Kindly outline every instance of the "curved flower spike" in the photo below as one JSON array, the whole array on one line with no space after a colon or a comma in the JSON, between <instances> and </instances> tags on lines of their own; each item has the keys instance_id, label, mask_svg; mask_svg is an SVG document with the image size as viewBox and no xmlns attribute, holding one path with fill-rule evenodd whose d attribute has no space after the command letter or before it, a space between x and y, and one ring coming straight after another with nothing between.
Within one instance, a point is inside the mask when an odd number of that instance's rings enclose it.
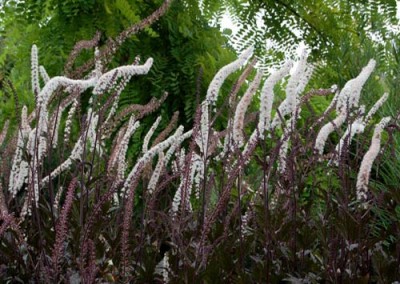
<instances>
[{"instance_id":1,"label":"curved flower spike","mask_svg":"<svg viewBox=\"0 0 400 284\"><path fill-rule=\"evenodd\" d=\"M35 95L35 97L40 93L39 76L38 56L38 50L36 45L32 45L31 52L31 78L32 90Z\"/></svg>"},{"instance_id":2,"label":"curved flower spike","mask_svg":"<svg viewBox=\"0 0 400 284\"><path fill-rule=\"evenodd\" d=\"M282 68L272 73L265 82L261 91L260 101L260 117L258 125L258 129L261 140L264 138L264 132L270 128L271 118L271 113L274 97L273 87L284 77L288 74L293 65L293 61L290 60L284 64Z\"/></svg>"},{"instance_id":3,"label":"curved flower spike","mask_svg":"<svg viewBox=\"0 0 400 284\"><path fill-rule=\"evenodd\" d=\"M105 90L109 88L109 84L115 75L117 70L117 77L122 77L125 81L129 80L132 76L137 75L143 75L148 73L153 63L153 58L149 58L144 65L130 65L118 67L107 72L102 75L98 80L97 84L93 90L93 94L102 94Z\"/></svg>"},{"instance_id":4,"label":"curved flower spike","mask_svg":"<svg viewBox=\"0 0 400 284\"><path fill-rule=\"evenodd\" d=\"M254 48L250 47L241 54L238 59L227 65L221 68L214 77L209 86L207 92L206 98L206 102L211 105L214 105L217 99L218 93L223 83L228 76L238 70L246 61L246 60L252 56Z\"/></svg>"},{"instance_id":5,"label":"curved flower spike","mask_svg":"<svg viewBox=\"0 0 400 284\"><path fill-rule=\"evenodd\" d=\"M251 102L253 96L256 92L261 82L262 76L263 74L260 72L258 72L255 78L248 88L244 95L242 97L237 106L234 118L233 127L233 140L237 146L241 147L243 145L244 141L243 131L245 114Z\"/></svg>"},{"instance_id":6,"label":"curved flower spike","mask_svg":"<svg viewBox=\"0 0 400 284\"><path fill-rule=\"evenodd\" d=\"M380 150L381 136L383 130L392 118L390 117L385 117L376 125L369 149L363 158L357 178L357 182L356 186L357 190L357 199L360 201L365 201L367 198L367 193L370 174L372 167L374 161L378 155Z\"/></svg>"},{"instance_id":7,"label":"curved flower spike","mask_svg":"<svg viewBox=\"0 0 400 284\"><path fill-rule=\"evenodd\" d=\"M377 62L373 59L371 59L368 64L364 67L358 76L348 81L343 88L340 93L338 97L336 108L337 112L342 113L347 113L348 110L356 106L357 108L362 88L368 78L374 69Z\"/></svg>"}]
</instances>

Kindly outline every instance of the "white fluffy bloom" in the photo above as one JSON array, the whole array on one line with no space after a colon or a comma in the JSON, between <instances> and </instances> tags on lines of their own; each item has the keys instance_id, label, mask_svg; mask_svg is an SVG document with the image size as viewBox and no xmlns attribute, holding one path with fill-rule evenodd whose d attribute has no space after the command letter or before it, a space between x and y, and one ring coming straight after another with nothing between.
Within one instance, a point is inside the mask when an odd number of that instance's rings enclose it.
<instances>
[{"instance_id":1,"label":"white fluffy bloom","mask_svg":"<svg viewBox=\"0 0 400 284\"><path fill-rule=\"evenodd\" d=\"M257 142L259 138L258 129L255 129L252 133L247 143L246 144L242 153L242 156L247 156L250 150L249 146L253 144L253 143L257 143ZM245 161L246 164L249 161Z\"/></svg>"},{"instance_id":2,"label":"white fluffy bloom","mask_svg":"<svg viewBox=\"0 0 400 284\"><path fill-rule=\"evenodd\" d=\"M42 180L42 185L46 184L52 179L56 177L66 170L71 167L73 161L78 160L82 160L82 155L84 151L84 145L83 141L87 140L90 144L90 148L89 150L91 153L94 149L94 147L96 140L96 129L98 121L98 115L93 113L91 108L88 108L88 114L87 121L88 127L85 136L80 136L78 140L75 144L70 156L60 165L54 170L52 172L49 176L44 177Z\"/></svg>"},{"instance_id":3,"label":"white fluffy bloom","mask_svg":"<svg viewBox=\"0 0 400 284\"><path fill-rule=\"evenodd\" d=\"M39 76L38 57L38 52L37 47L36 45L32 45L31 52L31 78L32 90L35 95L39 94L40 93Z\"/></svg>"},{"instance_id":4,"label":"white fluffy bloom","mask_svg":"<svg viewBox=\"0 0 400 284\"><path fill-rule=\"evenodd\" d=\"M204 180L205 170L204 166L204 162L200 159L199 159L196 164L197 167L195 177L194 175L195 192L195 196L198 200L200 197L200 189L201 181Z\"/></svg>"},{"instance_id":5,"label":"white fluffy bloom","mask_svg":"<svg viewBox=\"0 0 400 284\"><path fill-rule=\"evenodd\" d=\"M46 153L47 151L47 138L44 136L39 136L38 149L37 147L38 155L38 161L42 162L42 159Z\"/></svg>"},{"instance_id":6,"label":"white fluffy bloom","mask_svg":"<svg viewBox=\"0 0 400 284\"><path fill-rule=\"evenodd\" d=\"M288 81L286 89L286 97L284 101L280 104L278 108L278 112L272 121L271 128L277 128L281 123L281 117L283 118L287 115L292 114L295 112L300 100L299 95L303 91L309 80L312 74L314 67L308 64L307 63L307 58L308 56L305 50L304 50L296 67ZM281 115L279 117L278 113Z\"/></svg>"},{"instance_id":7,"label":"white fluffy bloom","mask_svg":"<svg viewBox=\"0 0 400 284\"><path fill-rule=\"evenodd\" d=\"M10 174L9 183L9 190L13 198L18 192L22 187L28 176L29 169L28 164L23 158L23 152L25 148L25 144L28 138L31 131L30 127L27 120L27 108L25 105L22 109L21 118L21 126L18 132L17 147L13 159L12 166Z\"/></svg>"},{"instance_id":8,"label":"white fluffy bloom","mask_svg":"<svg viewBox=\"0 0 400 284\"><path fill-rule=\"evenodd\" d=\"M159 156L157 164L153 172L149 182L148 189L150 195L153 193L156 188L156 186L157 184L163 168L164 166L164 161L165 157L163 152L160 152L158 156Z\"/></svg>"},{"instance_id":9,"label":"white fluffy bloom","mask_svg":"<svg viewBox=\"0 0 400 284\"><path fill-rule=\"evenodd\" d=\"M178 213L180 202L181 204L181 198L182 190L180 185L176 192L174 196L171 209L172 215L176 215L177 211Z\"/></svg>"},{"instance_id":10,"label":"white fluffy bloom","mask_svg":"<svg viewBox=\"0 0 400 284\"><path fill-rule=\"evenodd\" d=\"M381 136L383 130L392 118L389 117L385 117L375 127L370 147L366 154L364 155L357 178L357 186L356 184L357 192L357 199L360 201L366 201L367 197L368 186L370 174L372 167L374 161L378 155L380 150Z\"/></svg>"},{"instance_id":11,"label":"white fluffy bloom","mask_svg":"<svg viewBox=\"0 0 400 284\"><path fill-rule=\"evenodd\" d=\"M347 117L345 114L340 114L331 122L329 122L322 127L319 132L317 136L315 144L315 148L319 155L322 155L327 140L329 136L334 130L339 128L345 121Z\"/></svg>"},{"instance_id":12,"label":"white fluffy bloom","mask_svg":"<svg viewBox=\"0 0 400 284\"><path fill-rule=\"evenodd\" d=\"M347 128L338 145L336 146L335 151L340 155L343 148L344 142L348 139L349 145L355 134L359 134L363 132L366 125L368 124L372 117L388 98L388 93L385 93L374 105L369 111L365 117L363 116L365 112L365 105L360 105L359 110L361 117L359 118ZM317 138L315 147L319 154L322 154L324 146L329 135L334 129L332 123L328 122L320 131ZM333 122L337 128L341 126L344 122L346 117L348 116L344 113L338 116ZM337 165L337 159L332 161Z\"/></svg>"},{"instance_id":13,"label":"white fluffy bloom","mask_svg":"<svg viewBox=\"0 0 400 284\"><path fill-rule=\"evenodd\" d=\"M300 93L302 93L312 74L314 67L307 64L307 54L304 49L297 66L289 80L286 89L286 99L281 104L278 109L278 111L271 125L271 129L277 127L281 122L281 118L278 113L283 117L289 114L290 118L285 122L284 131L281 140L282 144L279 150L278 167L278 171L283 174L286 170L287 164L287 154L289 149L290 137L290 133L295 130L296 123L299 117L301 110L299 106L300 102Z\"/></svg>"},{"instance_id":14,"label":"white fluffy bloom","mask_svg":"<svg viewBox=\"0 0 400 284\"><path fill-rule=\"evenodd\" d=\"M339 159L339 158L342 153L345 143L346 142L350 145L353 138L356 134L360 134L364 132L365 126L363 122L363 118L361 117L356 120L349 126L348 127L345 132L342 136L339 142L335 147L335 151L338 155L337 159ZM336 165L338 160L334 161Z\"/></svg>"},{"instance_id":15,"label":"white fluffy bloom","mask_svg":"<svg viewBox=\"0 0 400 284\"><path fill-rule=\"evenodd\" d=\"M9 125L9 120L6 120L3 126L3 129L1 130L0 137L0 146L2 145L6 137L8 131Z\"/></svg>"},{"instance_id":16,"label":"white fluffy bloom","mask_svg":"<svg viewBox=\"0 0 400 284\"><path fill-rule=\"evenodd\" d=\"M383 104L385 103L388 98L389 94L388 93L384 93L382 97L377 101L369 111L366 116L364 120L366 124L369 122L372 117Z\"/></svg>"},{"instance_id":17,"label":"white fluffy bloom","mask_svg":"<svg viewBox=\"0 0 400 284\"><path fill-rule=\"evenodd\" d=\"M118 88L120 89L116 90L115 98L112 106L108 114L106 119L104 120L103 124L106 125L108 123L111 118L115 113L118 107L120 95L123 89L124 88Z\"/></svg>"},{"instance_id":18,"label":"white fluffy bloom","mask_svg":"<svg viewBox=\"0 0 400 284\"><path fill-rule=\"evenodd\" d=\"M287 160L287 155L289 148L290 133L295 130L295 126L301 110L297 109L286 123L284 128L284 132L281 139L282 143L279 150L278 165L278 171L283 174L286 170Z\"/></svg>"},{"instance_id":19,"label":"white fluffy bloom","mask_svg":"<svg viewBox=\"0 0 400 284\"><path fill-rule=\"evenodd\" d=\"M206 102L202 102L202 110L200 124L200 132L198 136L196 138L196 143L198 146L201 152L205 155L207 155L206 151L207 151L209 139L209 117L208 106Z\"/></svg>"},{"instance_id":20,"label":"white fluffy bloom","mask_svg":"<svg viewBox=\"0 0 400 284\"><path fill-rule=\"evenodd\" d=\"M184 167L185 163L186 152L185 148L181 148L179 155L177 158L179 164L178 164L180 169L182 169Z\"/></svg>"},{"instance_id":21,"label":"white fluffy bloom","mask_svg":"<svg viewBox=\"0 0 400 284\"><path fill-rule=\"evenodd\" d=\"M285 137L283 140L281 145L279 149L278 166L278 171L282 174L286 171L287 159L287 155L289 147L289 137Z\"/></svg>"},{"instance_id":22,"label":"white fluffy bloom","mask_svg":"<svg viewBox=\"0 0 400 284\"><path fill-rule=\"evenodd\" d=\"M159 116L153 124L148 132L145 136L143 142L142 148L142 152L145 153L149 150L148 149L149 142L154 133L158 126L161 120L161 116Z\"/></svg>"},{"instance_id":23,"label":"white fluffy bloom","mask_svg":"<svg viewBox=\"0 0 400 284\"><path fill-rule=\"evenodd\" d=\"M155 273L161 275L163 278L163 283L168 283L170 282L169 275L169 271L170 267L169 262L169 252L166 252L164 255L163 259L156 265L155 269Z\"/></svg>"},{"instance_id":24,"label":"white fluffy bloom","mask_svg":"<svg viewBox=\"0 0 400 284\"><path fill-rule=\"evenodd\" d=\"M137 75L142 75L147 74L151 67L153 63L153 59L149 58L144 65L130 65L118 67L107 72L102 75L98 80L97 84L93 90L93 94L102 94L106 89L110 87L109 85L116 73L117 75L115 79L122 77L123 81L128 81L132 76Z\"/></svg>"},{"instance_id":25,"label":"white fluffy bloom","mask_svg":"<svg viewBox=\"0 0 400 284\"><path fill-rule=\"evenodd\" d=\"M262 76L262 72L258 72L255 78L237 105L233 122L233 140L235 144L239 147L243 146L244 140L243 134L244 122L245 114L251 102L253 96L256 92L261 82Z\"/></svg>"},{"instance_id":26,"label":"white fluffy bloom","mask_svg":"<svg viewBox=\"0 0 400 284\"><path fill-rule=\"evenodd\" d=\"M57 191L57 193L54 199L53 208L54 212L58 212L59 210L59 206L62 194L64 190L63 186L60 186Z\"/></svg>"},{"instance_id":27,"label":"white fluffy bloom","mask_svg":"<svg viewBox=\"0 0 400 284\"><path fill-rule=\"evenodd\" d=\"M122 139L120 143L120 146L118 150L116 158L117 166L117 175L118 181L119 181L123 180L126 168L126 153L128 149L129 141L131 137L140 125L139 121L135 122L135 118L133 114L129 121L128 126Z\"/></svg>"},{"instance_id":28,"label":"white fluffy bloom","mask_svg":"<svg viewBox=\"0 0 400 284\"><path fill-rule=\"evenodd\" d=\"M350 109L358 106L358 104L361 92L363 86L375 67L375 60L371 59L368 64L368 65L364 67L358 76L354 78L347 82L339 94L335 98L337 99L336 106L336 110L338 115L332 122L328 122L327 124L323 126L318 134L315 145L315 148L320 155L323 153L324 147L329 135L333 132L335 128L338 128L345 122L348 112ZM384 102L385 98L378 103L370 110L371 111L367 114L368 120L380 105L379 104Z\"/></svg>"},{"instance_id":29,"label":"white fluffy bloom","mask_svg":"<svg viewBox=\"0 0 400 284\"><path fill-rule=\"evenodd\" d=\"M87 121L86 121L88 126L86 136L89 143L89 152L93 152L96 145L96 150L98 150L101 156L102 151L101 153L100 143L97 138L97 132L96 130L98 122L98 114L94 113L90 107L88 110L87 117Z\"/></svg>"},{"instance_id":30,"label":"white fluffy bloom","mask_svg":"<svg viewBox=\"0 0 400 284\"><path fill-rule=\"evenodd\" d=\"M78 99L75 99L72 103L72 105L68 113L68 114L65 125L64 132L64 144L67 144L68 140L69 141L71 129L72 120L76 110L78 103Z\"/></svg>"},{"instance_id":31,"label":"white fluffy bloom","mask_svg":"<svg viewBox=\"0 0 400 284\"><path fill-rule=\"evenodd\" d=\"M175 142L180 137L176 134L175 134L162 142L159 143L150 149L139 159L137 161L135 165L130 172L121 190L122 194L123 193L130 188L132 181L133 178L142 164L146 164L151 161L154 156L158 153L165 150L167 148ZM118 199L118 196L114 196L114 199ZM180 126L181 129L184 126Z\"/></svg>"},{"instance_id":32,"label":"white fluffy bloom","mask_svg":"<svg viewBox=\"0 0 400 284\"><path fill-rule=\"evenodd\" d=\"M231 63L221 68L214 77L211 82L208 88L206 98L206 103L212 105L212 107L216 103L219 91L223 83L229 75L233 73L239 69L252 55L254 48L250 47L241 54L238 59Z\"/></svg>"},{"instance_id":33,"label":"white fluffy bloom","mask_svg":"<svg viewBox=\"0 0 400 284\"><path fill-rule=\"evenodd\" d=\"M258 127L259 134L261 139L264 139L264 132L269 129L270 125L272 105L273 105L274 95L273 89L276 84L284 77L288 74L293 65L293 61L288 61L282 68L272 73L265 82L261 91L260 102L260 116L259 120Z\"/></svg>"},{"instance_id":34,"label":"white fluffy bloom","mask_svg":"<svg viewBox=\"0 0 400 284\"><path fill-rule=\"evenodd\" d=\"M232 119L229 119L227 123L227 127L226 128L228 131L224 138L224 143L222 147L223 148L221 152L215 157L215 161L218 161L224 157L230 148L231 136L231 132L228 130L232 128Z\"/></svg>"},{"instance_id":35,"label":"white fluffy bloom","mask_svg":"<svg viewBox=\"0 0 400 284\"><path fill-rule=\"evenodd\" d=\"M204 163L202 159L199 155L195 154L190 176L191 181L190 186L191 186L193 182L195 186L195 196L198 200L199 199L200 191L200 180L204 178Z\"/></svg>"},{"instance_id":36,"label":"white fluffy bloom","mask_svg":"<svg viewBox=\"0 0 400 284\"><path fill-rule=\"evenodd\" d=\"M52 121L52 129L51 133L52 143L53 149L56 149L58 144L58 136L59 128L61 120L62 113L64 109L59 109L58 111L57 109L57 114L55 117L54 121Z\"/></svg>"},{"instance_id":37,"label":"white fluffy bloom","mask_svg":"<svg viewBox=\"0 0 400 284\"><path fill-rule=\"evenodd\" d=\"M55 169L51 172L51 174L47 176L42 179L42 185L46 185L50 180L51 179L53 179L59 175L63 172L69 169L74 161L81 160L84 149L83 140L81 136L75 144L70 156L60 165Z\"/></svg>"},{"instance_id":38,"label":"white fluffy bloom","mask_svg":"<svg viewBox=\"0 0 400 284\"><path fill-rule=\"evenodd\" d=\"M29 126L28 117L27 111L28 111L26 106L23 106L21 114L21 128L22 134L24 137L25 140L28 136L31 130L31 127Z\"/></svg>"},{"instance_id":39,"label":"white fluffy bloom","mask_svg":"<svg viewBox=\"0 0 400 284\"><path fill-rule=\"evenodd\" d=\"M375 60L371 59L367 65L365 66L357 77L352 79L347 82L339 94L336 109L338 113L347 113L349 109L351 109L358 106L359 99L360 97L361 91L366 81L374 69L376 64Z\"/></svg>"},{"instance_id":40,"label":"white fluffy bloom","mask_svg":"<svg viewBox=\"0 0 400 284\"><path fill-rule=\"evenodd\" d=\"M335 94L329 105L325 110L322 116L319 118L315 124L318 124L322 122L325 118L329 111L333 110L333 109L338 99L339 95L339 93L337 85L332 85L331 88L331 92Z\"/></svg>"},{"instance_id":41,"label":"white fluffy bloom","mask_svg":"<svg viewBox=\"0 0 400 284\"><path fill-rule=\"evenodd\" d=\"M66 77L61 76L57 76L50 79L41 91L38 97L38 103L48 103L48 100L54 91L59 87L76 87L83 91L91 87L95 86L96 82L97 82L98 78L94 77L84 80L76 80L70 79Z\"/></svg>"},{"instance_id":42,"label":"white fluffy bloom","mask_svg":"<svg viewBox=\"0 0 400 284\"><path fill-rule=\"evenodd\" d=\"M185 135L190 135L186 137L181 135L183 134L183 128L178 128L174 134L175 135L179 137L179 138L174 141L171 146L166 153L164 161L165 166L167 166L169 161L176 150L185 139L189 138L192 133L193 132L186 132L189 133Z\"/></svg>"},{"instance_id":43,"label":"white fluffy bloom","mask_svg":"<svg viewBox=\"0 0 400 284\"><path fill-rule=\"evenodd\" d=\"M192 192L192 187L194 179L195 174L199 166L199 163L202 163L201 157L197 155L193 155L191 161L189 165L189 174L188 176L184 175L181 177L181 182L175 194L173 201L171 210L173 215L174 215L178 212L184 190L185 188L187 189L185 197L185 204L187 204L189 209L191 210L190 196Z\"/></svg>"},{"instance_id":44,"label":"white fluffy bloom","mask_svg":"<svg viewBox=\"0 0 400 284\"><path fill-rule=\"evenodd\" d=\"M41 91L38 96L37 103L37 107L39 112L39 116L37 126L35 131L38 133L33 135L34 139L31 141L31 145L39 145L38 149L39 157L39 162L46 151L47 139L44 137L47 137L48 127L48 111L47 107L48 101L52 93L59 87L75 87L79 88L82 92L88 88L94 86L98 78L93 77L87 80L74 80L61 76L57 76L50 79ZM35 142L37 136L38 142Z\"/></svg>"},{"instance_id":45,"label":"white fluffy bloom","mask_svg":"<svg viewBox=\"0 0 400 284\"><path fill-rule=\"evenodd\" d=\"M44 67L45 66L40 65L39 68L39 72L45 84L47 84L50 79L50 78L47 72Z\"/></svg>"},{"instance_id":46,"label":"white fluffy bloom","mask_svg":"<svg viewBox=\"0 0 400 284\"><path fill-rule=\"evenodd\" d=\"M95 72L98 74L102 74L103 66L100 56L100 52L97 46L96 45L94 54L95 60Z\"/></svg>"}]
</instances>

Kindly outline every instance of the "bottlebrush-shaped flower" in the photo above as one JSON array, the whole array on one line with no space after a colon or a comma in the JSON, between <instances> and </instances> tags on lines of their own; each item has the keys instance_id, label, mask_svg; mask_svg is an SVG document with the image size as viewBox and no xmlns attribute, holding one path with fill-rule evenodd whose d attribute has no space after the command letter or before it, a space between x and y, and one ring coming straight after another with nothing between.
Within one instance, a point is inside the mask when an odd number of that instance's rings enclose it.
<instances>
[{"instance_id":1,"label":"bottlebrush-shaped flower","mask_svg":"<svg viewBox=\"0 0 400 284\"><path fill-rule=\"evenodd\" d=\"M39 72L45 84L47 84L50 79L50 78L45 68L43 67L45 66L40 65L39 68Z\"/></svg>"},{"instance_id":2,"label":"bottlebrush-shaped flower","mask_svg":"<svg viewBox=\"0 0 400 284\"><path fill-rule=\"evenodd\" d=\"M154 133L158 126L161 120L161 116L159 116L153 124L148 132L145 136L143 142L142 148L142 152L145 153L149 150L148 149L149 142Z\"/></svg>"},{"instance_id":3,"label":"bottlebrush-shaped flower","mask_svg":"<svg viewBox=\"0 0 400 284\"><path fill-rule=\"evenodd\" d=\"M198 146L201 152L205 155L207 155L206 151L207 151L209 139L209 127L210 129L209 120L209 113L208 106L204 101L202 104L202 110L200 124L200 132L198 136L196 138L196 143Z\"/></svg>"},{"instance_id":4,"label":"bottlebrush-shaped flower","mask_svg":"<svg viewBox=\"0 0 400 284\"><path fill-rule=\"evenodd\" d=\"M374 131L370 147L366 154L364 155L359 171L357 178L357 182L356 186L357 190L357 199L360 201L364 201L367 199L367 195L369 179L373 163L378 155L380 150L381 136L382 132L391 119L391 117L385 117L376 125Z\"/></svg>"},{"instance_id":5,"label":"bottlebrush-shaped flower","mask_svg":"<svg viewBox=\"0 0 400 284\"><path fill-rule=\"evenodd\" d=\"M386 101L388 99L389 95L388 93L384 93L382 97L377 101L369 111L365 117L364 121L366 124L370 121L372 117L377 111Z\"/></svg>"},{"instance_id":6,"label":"bottlebrush-shaped flower","mask_svg":"<svg viewBox=\"0 0 400 284\"><path fill-rule=\"evenodd\" d=\"M75 144L70 156L61 164L51 172L51 174L47 176L42 179L42 186L47 184L50 180L51 179L53 179L62 173L70 168L73 162L73 161L82 160L82 156L84 149L83 140L81 136Z\"/></svg>"},{"instance_id":7,"label":"bottlebrush-shaped flower","mask_svg":"<svg viewBox=\"0 0 400 284\"><path fill-rule=\"evenodd\" d=\"M117 78L116 79L121 78L126 81L129 81L130 78L135 75L142 75L147 74L151 67L153 63L153 59L149 58L144 65L130 65L118 67L103 74L98 80L97 84L93 90L93 94L101 94L111 87L110 84L114 77L117 71Z\"/></svg>"},{"instance_id":8,"label":"bottlebrush-shaped flower","mask_svg":"<svg viewBox=\"0 0 400 284\"><path fill-rule=\"evenodd\" d=\"M329 136L334 130L339 128L345 121L348 117L344 114L339 114L333 121L326 124L322 127L317 136L315 144L315 149L319 155L322 155L327 140Z\"/></svg>"},{"instance_id":9,"label":"bottlebrush-shaped flower","mask_svg":"<svg viewBox=\"0 0 400 284\"><path fill-rule=\"evenodd\" d=\"M386 92L373 106L365 117L363 115L365 111L365 106L361 105L359 109L360 115L359 113L360 117L349 126L346 130L335 149L335 152L339 154L332 162L336 165L341 154L344 148L343 147L346 140L349 145L356 133L357 134L363 133L366 126L368 124L372 117L388 98L388 94Z\"/></svg>"},{"instance_id":10,"label":"bottlebrush-shaped flower","mask_svg":"<svg viewBox=\"0 0 400 284\"><path fill-rule=\"evenodd\" d=\"M166 151L164 162L165 166L167 166L169 161L176 150L185 139L189 138L189 136L186 137L182 135L183 133L183 128L179 128L175 131L174 136L180 137L174 141L171 145L167 152ZM191 133L190 134L191 136Z\"/></svg>"},{"instance_id":11,"label":"bottlebrush-shaped flower","mask_svg":"<svg viewBox=\"0 0 400 284\"><path fill-rule=\"evenodd\" d=\"M117 165L117 175L118 181L122 181L124 178L125 173L126 169L126 153L128 149L129 141L131 137L140 125L140 122L138 121L135 122L135 117L132 115L129 121L127 129L121 141L120 145L116 159Z\"/></svg>"},{"instance_id":12,"label":"bottlebrush-shaped flower","mask_svg":"<svg viewBox=\"0 0 400 284\"><path fill-rule=\"evenodd\" d=\"M271 113L274 97L273 87L283 78L288 74L293 65L293 61L287 61L282 68L272 73L265 82L261 91L260 101L260 115L259 119L258 128L260 139L264 139L264 132L270 128L271 120Z\"/></svg>"},{"instance_id":13,"label":"bottlebrush-shaped flower","mask_svg":"<svg viewBox=\"0 0 400 284\"><path fill-rule=\"evenodd\" d=\"M68 115L66 121L64 131L64 144L67 144L68 140L69 141L71 129L72 120L75 113L76 109L78 105L78 99L75 99L72 103L72 105L69 111L68 110Z\"/></svg>"},{"instance_id":14,"label":"bottlebrush-shaped flower","mask_svg":"<svg viewBox=\"0 0 400 284\"><path fill-rule=\"evenodd\" d=\"M358 107L358 103L360 98L361 91L366 81L375 68L376 62L375 60L371 59L367 65L365 66L357 77L352 79L347 82L341 91L338 98L336 109L338 113L346 113L354 107Z\"/></svg>"},{"instance_id":15,"label":"bottlebrush-shaped flower","mask_svg":"<svg viewBox=\"0 0 400 284\"><path fill-rule=\"evenodd\" d=\"M357 119L349 126L348 127L345 132L342 136L339 142L335 147L335 151L337 154L336 158L333 159L330 163L337 165L341 155L346 147L344 147L346 143L350 145L353 139L356 134L360 134L364 132L365 126L364 122L362 117Z\"/></svg>"},{"instance_id":16,"label":"bottlebrush-shaped flower","mask_svg":"<svg viewBox=\"0 0 400 284\"><path fill-rule=\"evenodd\" d=\"M363 86L368 78L372 72L376 64L375 60L371 59L368 64L368 65L364 67L358 76L354 78L347 82L337 97L336 108L337 114L338 116L331 122L329 122L323 126L317 136L315 144L315 148L318 154L322 155L327 140L330 134L336 129L340 128L347 118L349 111L358 105L359 100L361 91Z\"/></svg>"},{"instance_id":17,"label":"bottlebrush-shaped flower","mask_svg":"<svg viewBox=\"0 0 400 284\"><path fill-rule=\"evenodd\" d=\"M312 74L314 67L308 64L307 61L308 56L305 50L304 50L296 67L289 79L286 88L286 97L284 101L280 104L278 108L278 112L275 116L271 124L271 128L276 128L282 123L281 119L288 115L292 114L295 112L300 100L299 95L303 91L309 80Z\"/></svg>"},{"instance_id":18,"label":"bottlebrush-shaped flower","mask_svg":"<svg viewBox=\"0 0 400 284\"><path fill-rule=\"evenodd\" d=\"M15 197L18 192L26 181L28 176L29 168L28 162L23 159L23 153L25 148L26 150L25 144L29 137L31 130L27 118L27 108L25 105L22 109L21 118L21 124L20 128L18 132L17 147L14 156L11 169L9 181L9 190L12 197Z\"/></svg>"},{"instance_id":19,"label":"bottlebrush-shaped flower","mask_svg":"<svg viewBox=\"0 0 400 284\"><path fill-rule=\"evenodd\" d=\"M148 191L150 196L153 192L154 192L163 168L164 168L164 163L165 157L163 152L160 152L159 155L157 164L150 179L148 186Z\"/></svg>"},{"instance_id":20,"label":"bottlebrush-shaped flower","mask_svg":"<svg viewBox=\"0 0 400 284\"><path fill-rule=\"evenodd\" d=\"M244 128L244 122L245 114L251 102L253 96L256 92L261 82L262 76L263 74L260 72L258 72L255 78L248 88L247 90L237 105L235 114L233 122L233 140L235 144L239 147L243 146L244 140L243 134Z\"/></svg>"},{"instance_id":21,"label":"bottlebrush-shaped flower","mask_svg":"<svg viewBox=\"0 0 400 284\"><path fill-rule=\"evenodd\" d=\"M167 139L165 141L161 142L147 151L140 159L138 159L135 165L132 169L128 175L121 191L123 193L130 188L133 178L137 173L138 169L143 165L146 164L151 161L156 154L162 151L163 151L174 143L180 137L176 134L172 136L171 136ZM114 199L118 199L117 195ZM186 133L191 133L191 130L188 132ZM181 129L184 126L180 126ZM183 134L186 136L188 135Z\"/></svg>"},{"instance_id":22,"label":"bottlebrush-shaped flower","mask_svg":"<svg viewBox=\"0 0 400 284\"><path fill-rule=\"evenodd\" d=\"M37 47L36 45L32 45L31 52L31 78L32 90L35 95L35 99L40 92L39 77L38 52Z\"/></svg>"},{"instance_id":23,"label":"bottlebrush-shaped flower","mask_svg":"<svg viewBox=\"0 0 400 284\"><path fill-rule=\"evenodd\" d=\"M212 106L216 103L219 91L222 86L223 82L225 81L228 76L236 71L252 56L254 48L250 47L241 54L238 59L231 63L221 68L214 77L211 82L208 88L206 98L206 103Z\"/></svg>"}]
</instances>

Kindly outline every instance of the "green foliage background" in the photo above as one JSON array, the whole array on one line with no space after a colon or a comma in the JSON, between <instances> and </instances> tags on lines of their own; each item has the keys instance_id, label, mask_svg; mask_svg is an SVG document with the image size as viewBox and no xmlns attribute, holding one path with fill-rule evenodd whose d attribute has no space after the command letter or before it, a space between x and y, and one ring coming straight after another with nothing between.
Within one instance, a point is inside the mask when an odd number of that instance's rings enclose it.
<instances>
[{"instance_id":1,"label":"green foliage background","mask_svg":"<svg viewBox=\"0 0 400 284\"><path fill-rule=\"evenodd\" d=\"M109 38L114 38L122 31L150 14L161 5L163 1L130 1L126 0L86 1L28 1L8 2L2 9L3 16L1 39L0 72L15 84L21 104L26 104L33 109L33 97L30 90L30 48L35 42L39 49L39 63L45 66L50 76L62 74L64 64L69 53L77 41L92 38L96 31L102 31L101 45ZM166 16L162 17L154 26L146 29L144 33L133 36L120 49L109 67L130 64L138 54L144 60L151 56L155 62L149 76L133 80L125 91L121 100L120 107L133 103L145 103L153 97L160 97L165 90L171 94L161 110L169 116L176 110L180 110L182 122L189 123L193 116L196 99L196 80L201 69L203 81L208 82L219 68L234 59L235 53L231 48L225 48L228 39L215 28L210 26L206 17L202 16L196 1L174 1ZM13 98L3 89L1 95L4 98L1 103L2 119L15 115ZM86 51L78 59L78 65L93 55ZM206 86L205 82L202 87L203 91Z\"/></svg>"}]
</instances>

